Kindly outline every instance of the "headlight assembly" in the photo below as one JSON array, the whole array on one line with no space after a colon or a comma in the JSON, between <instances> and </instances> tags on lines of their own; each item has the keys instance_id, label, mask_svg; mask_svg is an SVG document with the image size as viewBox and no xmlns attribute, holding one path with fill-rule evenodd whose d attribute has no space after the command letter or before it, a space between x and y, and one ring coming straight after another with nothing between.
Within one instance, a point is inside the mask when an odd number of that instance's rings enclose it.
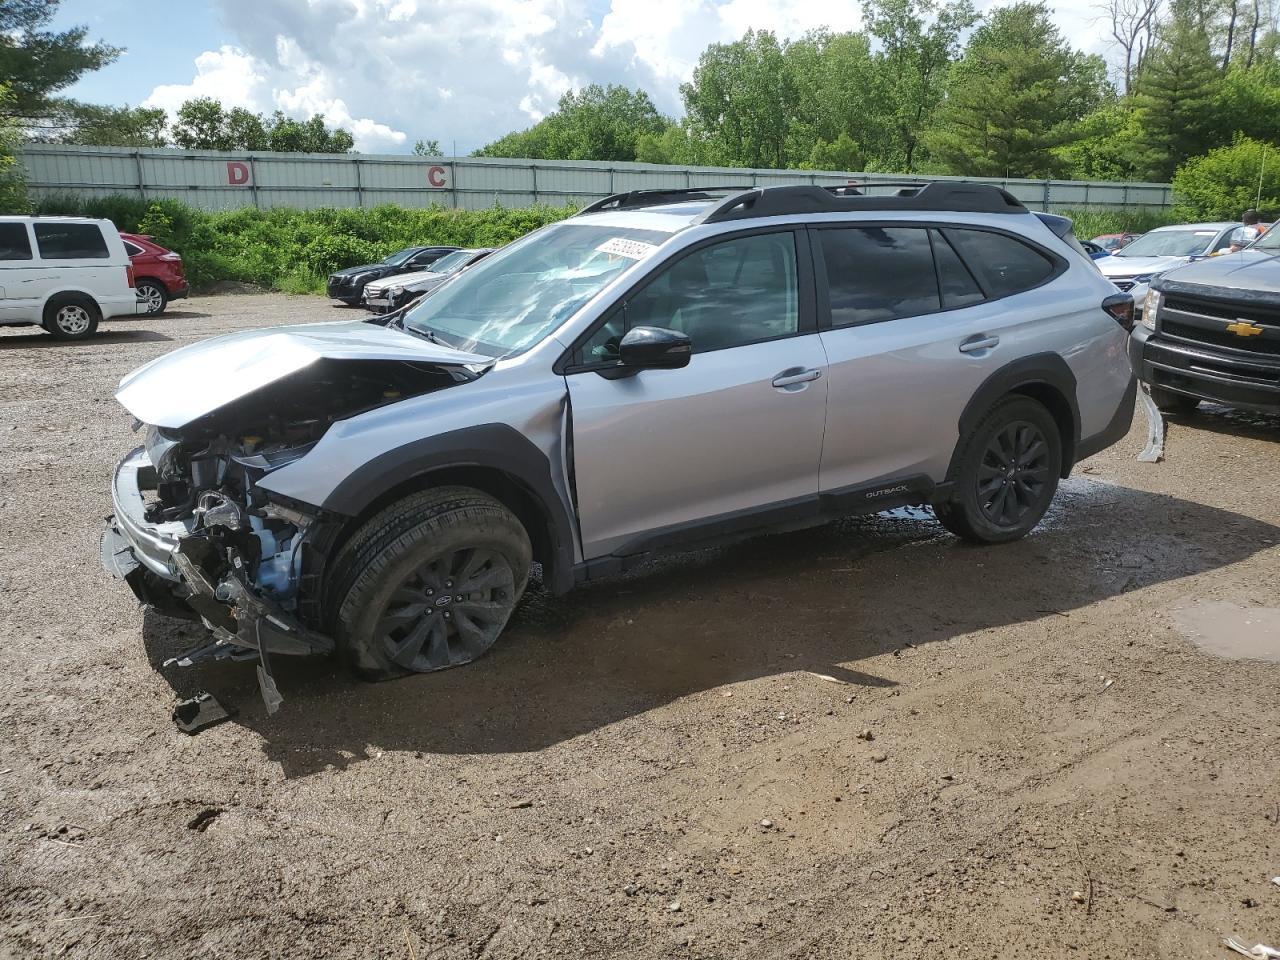
<instances>
[{"instance_id":1,"label":"headlight assembly","mask_svg":"<svg viewBox=\"0 0 1280 960\"><path fill-rule=\"evenodd\" d=\"M1157 315L1162 302L1162 296L1160 292L1154 289L1148 289L1145 299L1141 319L1141 324L1154 331L1156 324Z\"/></svg>"}]
</instances>

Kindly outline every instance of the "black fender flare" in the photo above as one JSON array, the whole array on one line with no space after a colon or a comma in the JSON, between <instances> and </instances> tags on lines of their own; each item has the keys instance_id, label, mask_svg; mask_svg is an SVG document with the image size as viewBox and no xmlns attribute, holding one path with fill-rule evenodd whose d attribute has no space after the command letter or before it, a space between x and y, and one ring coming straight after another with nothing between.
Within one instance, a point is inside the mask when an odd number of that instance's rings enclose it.
<instances>
[{"instance_id":1,"label":"black fender flare","mask_svg":"<svg viewBox=\"0 0 1280 960\"><path fill-rule=\"evenodd\" d=\"M1077 393L1077 381L1067 362L1057 353L1046 352L1027 356L1010 362L987 377L970 398L958 420L958 440L947 471L947 481L954 480L958 470L961 444L971 429L994 405L1000 398L1011 393L1027 393L1034 397L1036 389L1048 388L1061 397L1070 420L1070 428L1062 437L1063 444L1062 475L1066 477L1074 464L1080 438L1081 424ZM1049 410L1057 418L1065 411Z\"/></svg>"},{"instance_id":2,"label":"black fender flare","mask_svg":"<svg viewBox=\"0 0 1280 960\"><path fill-rule=\"evenodd\" d=\"M508 424L490 423L472 426L416 440L386 452L361 465L338 484L321 505L322 510L356 518L383 497L406 483L446 469L479 468L496 471L517 484L541 512L551 556L544 559L548 586L557 593L567 590L573 583L574 552L573 525L567 509L553 482L550 461L528 438Z\"/></svg>"}]
</instances>

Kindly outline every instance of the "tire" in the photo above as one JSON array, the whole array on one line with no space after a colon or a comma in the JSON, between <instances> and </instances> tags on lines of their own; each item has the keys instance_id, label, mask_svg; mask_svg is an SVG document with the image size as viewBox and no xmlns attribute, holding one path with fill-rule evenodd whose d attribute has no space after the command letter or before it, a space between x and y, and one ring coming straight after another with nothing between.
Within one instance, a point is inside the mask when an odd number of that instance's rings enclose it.
<instances>
[{"instance_id":1,"label":"tire","mask_svg":"<svg viewBox=\"0 0 1280 960\"><path fill-rule=\"evenodd\" d=\"M1149 391L1153 401L1163 414L1178 416L1190 416L1196 411L1200 403L1199 399L1158 387L1152 386Z\"/></svg>"},{"instance_id":2,"label":"tire","mask_svg":"<svg viewBox=\"0 0 1280 960\"><path fill-rule=\"evenodd\" d=\"M43 327L58 340L73 341L86 339L94 335L101 318L100 310L95 302L87 296L75 294L60 294L50 299L45 308Z\"/></svg>"},{"instance_id":3,"label":"tire","mask_svg":"<svg viewBox=\"0 0 1280 960\"><path fill-rule=\"evenodd\" d=\"M971 542L990 544L1009 542L1022 538L1039 523L1055 494L1062 465L1061 436L1056 422L1044 405L1027 397L1011 395L998 402L960 441L954 491L949 501L934 505L935 514L944 527L957 536Z\"/></svg>"},{"instance_id":4,"label":"tire","mask_svg":"<svg viewBox=\"0 0 1280 960\"><path fill-rule=\"evenodd\" d=\"M527 585L533 555L528 534L514 514L493 497L468 487L444 487L416 493L387 507L361 526L335 557L327 582L326 597L335 634L352 670L364 679L379 680L466 664L486 653L500 634Z\"/></svg>"},{"instance_id":5,"label":"tire","mask_svg":"<svg viewBox=\"0 0 1280 960\"><path fill-rule=\"evenodd\" d=\"M147 278L136 282L136 291L139 301L147 304L146 316L154 316L162 314L165 310L169 300L166 288L158 282Z\"/></svg>"}]
</instances>

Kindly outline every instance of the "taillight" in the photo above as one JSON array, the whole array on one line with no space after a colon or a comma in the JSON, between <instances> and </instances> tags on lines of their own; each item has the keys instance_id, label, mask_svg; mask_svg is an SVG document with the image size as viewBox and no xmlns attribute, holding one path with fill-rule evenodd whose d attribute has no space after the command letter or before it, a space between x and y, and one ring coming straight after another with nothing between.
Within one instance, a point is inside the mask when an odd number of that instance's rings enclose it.
<instances>
[{"instance_id":1,"label":"taillight","mask_svg":"<svg viewBox=\"0 0 1280 960\"><path fill-rule=\"evenodd\" d=\"M135 287L135 275L133 266L131 264L126 266L126 275L127 285L130 289Z\"/></svg>"},{"instance_id":2,"label":"taillight","mask_svg":"<svg viewBox=\"0 0 1280 960\"><path fill-rule=\"evenodd\" d=\"M1114 319L1127 331L1131 331L1134 325L1135 313L1134 303L1132 295L1128 293L1118 293L1108 296L1102 303L1102 309Z\"/></svg>"}]
</instances>

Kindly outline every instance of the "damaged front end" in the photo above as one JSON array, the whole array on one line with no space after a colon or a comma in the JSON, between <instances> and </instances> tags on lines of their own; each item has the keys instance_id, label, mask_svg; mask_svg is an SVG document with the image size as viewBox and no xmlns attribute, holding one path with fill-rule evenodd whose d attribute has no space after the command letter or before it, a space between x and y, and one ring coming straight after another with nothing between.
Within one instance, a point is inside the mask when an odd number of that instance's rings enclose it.
<instances>
[{"instance_id":1,"label":"damaged front end","mask_svg":"<svg viewBox=\"0 0 1280 960\"><path fill-rule=\"evenodd\" d=\"M142 421L147 413L166 425L140 421L146 442L118 463L112 485L114 515L108 518L101 547L104 567L130 585L138 600L170 615L201 620L213 633L212 643L175 661L184 665L199 659L277 654L296 655L331 652L335 640L326 632L322 592L324 564L348 518L329 515L316 506L286 499L259 486L264 477L305 457L334 422L476 378L483 369L467 363L418 358L420 350L383 351L381 356L331 357L319 352L286 365L274 364L233 400L221 395L202 406L186 390L168 406L154 389L183 382L181 365L189 364L193 376L208 377L219 365L219 352L200 345L159 360L154 374L147 367L126 379L118 399ZM308 338L271 333L250 346L253 363L271 346L296 352L316 347ZM242 377L246 368L244 338L227 338L231 355L221 360ZM175 407L184 408L180 426L167 414Z\"/></svg>"}]
</instances>

